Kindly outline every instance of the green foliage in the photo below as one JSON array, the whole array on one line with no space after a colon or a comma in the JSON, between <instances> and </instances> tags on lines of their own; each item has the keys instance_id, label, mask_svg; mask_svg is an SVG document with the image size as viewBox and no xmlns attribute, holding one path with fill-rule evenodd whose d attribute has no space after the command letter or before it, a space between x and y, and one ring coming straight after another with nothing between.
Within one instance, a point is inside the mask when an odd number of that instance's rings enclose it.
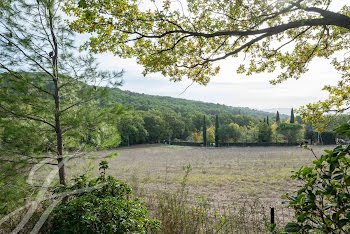
<instances>
[{"instance_id":1,"label":"green foliage","mask_svg":"<svg viewBox=\"0 0 350 234\"><path fill-rule=\"evenodd\" d=\"M108 149L118 147L121 141L121 137L118 131L117 126L118 117L122 115L125 111L123 107L119 105L116 105L112 107L106 107L102 108L94 103L86 106L80 107L80 114L76 113L74 118L70 119L72 126L74 123L74 128L73 128L65 134L64 143L65 141L65 149L71 151L84 149L85 151L98 150Z\"/></svg>"},{"instance_id":2,"label":"green foliage","mask_svg":"<svg viewBox=\"0 0 350 234\"><path fill-rule=\"evenodd\" d=\"M320 135L322 139L322 144L327 145L332 145L336 144L336 137L334 132L330 132L326 131L327 132L322 132Z\"/></svg>"},{"instance_id":3,"label":"green foliage","mask_svg":"<svg viewBox=\"0 0 350 234\"><path fill-rule=\"evenodd\" d=\"M249 54L250 61L237 66L237 73L243 73L247 75L265 72L273 73L279 67L280 73L276 79L270 81L273 85L291 78L297 79L308 70L308 66L314 58L332 59L330 62L342 77L337 85L323 87L330 94L328 99L301 108L302 116L312 123L323 122L324 118L323 113L335 110L343 112L349 108L350 82L349 61L349 55L341 56L336 55L338 51L349 51L350 44L348 39L350 26L350 8L344 0L333 12L330 7L337 1L327 0L272 1L266 0L255 1L247 0L232 1L222 0L195 0L180 2L165 1L158 4L153 8L144 7L134 0L125 1L108 0L101 2L96 0L86 1L68 0L64 10L74 19L70 26L80 33L92 33L89 41L85 44L84 48L98 53L109 51L124 58L135 57L138 63L144 67L144 75L158 72L174 81L178 81L187 78L200 84L207 84L213 76L219 74L220 68L218 61L245 54ZM182 12L186 8L186 15Z\"/></svg>"},{"instance_id":4,"label":"green foliage","mask_svg":"<svg viewBox=\"0 0 350 234\"><path fill-rule=\"evenodd\" d=\"M144 121L141 115L138 113L134 111L129 111L124 114L118 117L117 126L119 132L122 138L122 145L127 145L140 143L145 142L146 139L148 135L148 133L144 126Z\"/></svg>"},{"instance_id":5,"label":"green foliage","mask_svg":"<svg viewBox=\"0 0 350 234\"><path fill-rule=\"evenodd\" d=\"M330 2L316 0L292 2L279 1L271 3L267 0L255 1L253 7L251 1L243 0L228 3L224 0L194 0L181 3L188 10L185 17L179 4L167 2L152 9L140 7L137 1L106 1L102 4L98 1L79 1L83 3L78 5L77 1L69 0L65 6L65 11L75 17L70 26L80 33L94 33L85 46L95 52L103 52L110 51L122 57L136 57L138 62L145 67L144 74L159 72L175 81L181 80L185 77L201 84L209 83L210 77L219 74L220 68L215 62L243 53L248 53L252 55L248 66L243 64L237 68L237 72L249 75L261 72L273 72L277 66L281 67L282 73L275 82L280 82L288 78L299 78L301 74L306 72L307 63L315 57L327 58L336 51L347 48L349 44L344 38L350 27L348 23L349 8L344 4L342 9L336 12L329 11L327 7ZM286 44L275 46L274 41L280 41L285 38L287 42L291 40L295 45L291 51L282 49ZM336 25L333 32L327 34L326 30L319 26ZM112 19L106 18L105 14L111 15ZM118 12L114 11L118 5ZM305 26L310 28L305 31ZM321 17L322 21L317 20Z\"/></svg>"},{"instance_id":6,"label":"green foliage","mask_svg":"<svg viewBox=\"0 0 350 234\"><path fill-rule=\"evenodd\" d=\"M246 125L255 118L260 118L268 116L272 119L273 114L266 112L243 107L233 107L224 105L184 99L169 97L150 95L137 93L129 91L125 91L117 88L110 89L111 96L109 98L109 102L114 103L120 103L125 106L137 110L144 111L157 110L163 112L174 112L180 114L189 114L193 115L198 114L199 123L203 121L203 114L212 115L220 114L220 119L224 119L224 113L226 113L231 120L227 123L234 122L241 126ZM199 129L202 129L202 124L199 124ZM213 125L208 121L207 126ZM285 114L283 118L288 118Z\"/></svg>"},{"instance_id":7,"label":"green foliage","mask_svg":"<svg viewBox=\"0 0 350 234\"><path fill-rule=\"evenodd\" d=\"M297 115L295 118L295 121L299 124L303 124L304 123L301 117L302 116Z\"/></svg>"},{"instance_id":8,"label":"green foliage","mask_svg":"<svg viewBox=\"0 0 350 234\"><path fill-rule=\"evenodd\" d=\"M41 159L38 155L43 154L50 155L60 163L65 156L65 150L80 149L84 148L86 142L99 146L103 149L118 145L120 141L117 131L108 126L100 112L96 110L97 103L95 99L104 97L108 90L101 85L112 87L119 85L122 72L108 72L98 70L98 65L92 54L82 55L74 42L73 32L63 20L61 8L63 0L23 0L19 1L6 1L6 5L0 4L0 109L2 120L1 127L6 122L6 126L2 127L1 146L1 157L11 157L12 161L21 161L25 159L35 164ZM59 169L60 184L65 184L65 175L64 164ZM82 127L90 124L95 129ZM24 129L19 129L20 125ZM88 135L86 140L84 135Z\"/></svg>"},{"instance_id":9,"label":"green foliage","mask_svg":"<svg viewBox=\"0 0 350 234\"><path fill-rule=\"evenodd\" d=\"M305 124L304 139L307 140L311 140L310 144L312 144L312 143L317 141L317 132L313 130L312 123L308 122Z\"/></svg>"},{"instance_id":10,"label":"green foliage","mask_svg":"<svg viewBox=\"0 0 350 234\"><path fill-rule=\"evenodd\" d=\"M295 215L296 221L288 224L285 228L285 232L295 232L302 233L314 231L320 231L324 233L350 233L350 194L349 190L350 184L350 177L349 173L350 169L350 144L345 147L338 146L331 150L325 150L326 154L323 155L315 160L312 167L303 166L291 177L302 182L302 186L295 195L284 195L289 201L289 206L295 210ZM343 127L342 130L349 134L349 127Z\"/></svg>"},{"instance_id":11,"label":"green foliage","mask_svg":"<svg viewBox=\"0 0 350 234\"><path fill-rule=\"evenodd\" d=\"M233 123L226 125L222 125L220 126L218 131L220 140L223 142L234 141L232 142L237 142L238 140L242 135L242 133L238 125L234 123Z\"/></svg>"},{"instance_id":12,"label":"green foliage","mask_svg":"<svg viewBox=\"0 0 350 234\"><path fill-rule=\"evenodd\" d=\"M53 209L48 227L50 233L146 233L152 230L154 231L159 229L160 225L159 221L150 219L147 208L143 205L143 201L138 198L134 197L131 188L126 184L110 176L106 177L105 172L108 167L107 161L101 161L100 166L101 175L98 178L89 180L85 175L79 177L74 180L74 185L61 188L60 191L69 191L96 186L96 188L89 192L85 192L70 196L68 201L62 203Z\"/></svg>"},{"instance_id":13,"label":"green foliage","mask_svg":"<svg viewBox=\"0 0 350 234\"><path fill-rule=\"evenodd\" d=\"M295 120L293 108L291 110L290 123L295 123Z\"/></svg>"},{"instance_id":14,"label":"green foliage","mask_svg":"<svg viewBox=\"0 0 350 234\"><path fill-rule=\"evenodd\" d=\"M281 122L279 113L277 110L276 117L276 123L279 124L281 123L279 122Z\"/></svg>"},{"instance_id":15,"label":"green foliage","mask_svg":"<svg viewBox=\"0 0 350 234\"><path fill-rule=\"evenodd\" d=\"M4 215L8 214L26 202L26 198L35 190L33 188L29 187L26 181L26 175L27 171L26 167L22 164L6 163L1 162L0 167L0 217Z\"/></svg>"},{"instance_id":16,"label":"green foliage","mask_svg":"<svg viewBox=\"0 0 350 234\"><path fill-rule=\"evenodd\" d=\"M279 127L276 128L276 132L282 135L284 135L283 136L287 142L288 143L293 143L297 142L300 138L302 136L300 136L302 128L302 126L298 124L292 123L283 123L277 126Z\"/></svg>"},{"instance_id":17,"label":"green foliage","mask_svg":"<svg viewBox=\"0 0 350 234\"><path fill-rule=\"evenodd\" d=\"M326 131L333 131L340 126L344 124L346 124L350 122L350 115L346 114L340 114L336 115L332 115L328 124L327 127Z\"/></svg>"},{"instance_id":18,"label":"green foliage","mask_svg":"<svg viewBox=\"0 0 350 234\"><path fill-rule=\"evenodd\" d=\"M268 123L264 122L263 122L258 125L258 142L267 142L267 143L271 142L272 138L272 130Z\"/></svg>"},{"instance_id":19,"label":"green foliage","mask_svg":"<svg viewBox=\"0 0 350 234\"><path fill-rule=\"evenodd\" d=\"M143 119L145 124L144 126L148 133L148 141L151 143L158 142L161 140L169 139L170 132L168 131L166 122L161 116L159 112L143 112Z\"/></svg>"},{"instance_id":20,"label":"green foliage","mask_svg":"<svg viewBox=\"0 0 350 234\"><path fill-rule=\"evenodd\" d=\"M162 115L162 120L163 118L165 122L166 130L171 140L175 139L175 138L179 139L184 137L185 128L185 124L183 120L180 115L175 114L177 113L171 112L163 112Z\"/></svg>"}]
</instances>

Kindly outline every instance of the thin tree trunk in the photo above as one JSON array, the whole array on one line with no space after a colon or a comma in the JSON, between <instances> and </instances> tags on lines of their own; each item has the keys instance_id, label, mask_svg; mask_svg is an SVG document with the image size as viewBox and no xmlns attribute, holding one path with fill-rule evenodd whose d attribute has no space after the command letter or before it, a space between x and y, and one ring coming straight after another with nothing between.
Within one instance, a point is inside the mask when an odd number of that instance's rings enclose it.
<instances>
[{"instance_id":1,"label":"thin tree trunk","mask_svg":"<svg viewBox=\"0 0 350 234\"><path fill-rule=\"evenodd\" d=\"M60 184L65 185L66 185L65 170L63 150L63 140L61 123L60 116L60 97L58 67L58 45L56 37L54 30L52 9L49 9L49 17L50 29L53 42L54 50L52 55L52 59L53 73L54 79L53 79L55 91L54 95L55 107L55 126L57 149L57 156L59 175Z\"/></svg>"},{"instance_id":2,"label":"thin tree trunk","mask_svg":"<svg viewBox=\"0 0 350 234\"><path fill-rule=\"evenodd\" d=\"M65 185L66 185L65 174L65 166L63 162L63 141L61 125L59 115L55 117L56 129L57 148L57 158L59 170L59 174L60 184ZM57 108L56 109L57 111Z\"/></svg>"}]
</instances>

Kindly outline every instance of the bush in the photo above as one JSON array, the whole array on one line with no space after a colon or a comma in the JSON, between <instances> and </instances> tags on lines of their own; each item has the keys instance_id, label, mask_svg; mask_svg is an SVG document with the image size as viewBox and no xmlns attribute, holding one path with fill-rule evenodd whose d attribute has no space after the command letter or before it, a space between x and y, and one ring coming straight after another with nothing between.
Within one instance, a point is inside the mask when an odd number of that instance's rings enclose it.
<instances>
[{"instance_id":1,"label":"bush","mask_svg":"<svg viewBox=\"0 0 350 234\"><path fill-rule=\"evenodd\" d=\"M323 144L328 145L336 144L336 137L334 133L332 132L322 132L321 134L322 142Z\"/></svg>"},{"instance_id":2,"label":"bush","mask_svg":"<svg viewBox=\"0 0 350 234\"><path fill-rule=\"evenodd\" d=\"M350 181L350 177L349 173L350 169L350 144L344 148L342 146L338 146L332 150L325 150L326 153L319 158L314 154L316 159L313 163L313 167L303 167L292 176L293 179L302 181L303 185L294 196L288 194L284 195L289 201L289 206L295 210L295 214L296 222L288 223L284 231L303 233L313 231L320 231L324 233L350 233L350 195L349 191ZM350 135L350 125L344 125L338 129L339 133Z\"/></svg>"},{"instance_id":3,"label":"bush","mask_svg":"<svg viewBox=\"0 0 350 234\"><path fill-rule=\"evenodd\" d=\"M49 223L49 232L54 233L141 233L145 233L150 230L155 230L159 229L160 221L149 219L148 211L140 199L133 197L131 188L126 184L110 176L106 178L105 171L108 166L105 162L101 162L100 166L101 174L98 178L88 181L85 175L75 179L75 185L60 189L59 192L66 191L74 191L78 189L87 188L96 186L94 190L71 196L68 200L62 203L53 210Z\"/></svg>"},{"instance_id":4,"label":"bush","mask_svg":"<svg viewBox=\"0 0 350 234\"><path fill-rule=\"evenodd\" d=\"M270 126L267 123L263 122L258 125L258 142L261 143L267 143L271 142L272 138L272 130Z\"/></svg>"},{"instance_id":5,"label":"bush","mask_svg":"<svg viewBox=\"0 0 350 234\"><path fill-rule=\"evenodd\" d=\"M283 135L287 143L294 143L300 141L301 138L304 138L301 136L302 130L302 126L298 124L292 123L282 123L276 128L276 132L279 134Z\"/></svg>"}]
</instances>

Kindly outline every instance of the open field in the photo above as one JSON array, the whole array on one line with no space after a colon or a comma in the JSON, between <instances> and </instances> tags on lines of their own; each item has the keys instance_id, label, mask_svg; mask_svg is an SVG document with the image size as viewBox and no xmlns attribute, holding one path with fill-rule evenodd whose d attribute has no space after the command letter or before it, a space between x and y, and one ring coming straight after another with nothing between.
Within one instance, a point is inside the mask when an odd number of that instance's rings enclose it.
<instances>
[{"instance_id":1,"label":"open field","mask_svg":"<svg viewBox=\"0 0 350 234\"><path fill-rule=\"evenodd\" d=\"M298 183L290 179L293 170L297 170L303 165L311 165L314 157L311 151L297 147L244 147L210 148L174 146L160 145L144 145L121 148L115 150L94 152L89 154L91 159L79 159L68 163L67 174L70 179L83 174L97 175L99 160L107 160L109 164L108 174L129 183L137 196L145 200L153 218L160 219L163 225L160 233L270 233L266 228L269 226L269 207L275 207L277 228L283 228L286 223L292 219L293 211L288 209L282 203L281 195L298 190ZM191 165L192 170L189 174L187 183L188 195L183 200L183 193L178 192L185 173L183 168L187 165ZM333 146L311 146L316 155L321 155L324 150ZM105 156L115 152L120 152L118 157L107 159ZM221 223L223 215L226 221Z\"/></svg>"},{"instance_id":2,"label":"open field","mask_svg":"<svg viewBox=\"0 0 350 234\"><path fill-rule=\"evenodd\" d=\"M140 146L121 148L116 150L121 155L108 161L110 166L108 173L131 184L139 195L149 199L158 191L177 190L184 174L183 167L190 164L193 169L189 176L188 184L190 195L195 196L205 195L210 202L226 206L235 203L258 199L268 206L281 206L281 194L297 190L297 183L290 179L291 171L299 169L303 165L310 165L314 157L310 151L297 147L245 147L211 148L189 147L162 145L144 145ZM84 163L78 162L70 164L68 172L74 172L70 176L78 175L86 170L88 161ZM312 146L316 154L320 155L324 150L333 146ZM102 157L113 151L103 151L92 154L98 157ZM99 159L92 162L97 170ZM79 171L73 168L80 168Z\"/></svg>"}]
</instances>

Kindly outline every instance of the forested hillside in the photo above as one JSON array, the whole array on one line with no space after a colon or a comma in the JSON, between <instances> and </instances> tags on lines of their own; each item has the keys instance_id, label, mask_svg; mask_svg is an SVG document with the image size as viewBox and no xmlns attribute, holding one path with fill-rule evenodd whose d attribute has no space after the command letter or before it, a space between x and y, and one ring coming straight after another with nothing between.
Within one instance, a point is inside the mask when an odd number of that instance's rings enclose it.
<instances>
[{"instance_id":1,"label":"forested hillside","mask_svg":"<svg viewBox=\"0 0 350 234\"><path fill-rule=\"evenodd\" d=\"M170 97L150 95L137 93L129 91L124 91L115 87L112 91L112 101L116 103L120 103L127 107L130 107L136 110L171 110L177 113L190 113L199 112L204 113L210 115L214 115L224 113L235 115L244 115L256 118L266 118L267 115L271 118L275 118L275 113L266 112L248 108L246 107L235 107L218 104L204 102ZM286 119L289 117L286 115L281 115L281 119Z\"/></svg>"}]
</instances>

